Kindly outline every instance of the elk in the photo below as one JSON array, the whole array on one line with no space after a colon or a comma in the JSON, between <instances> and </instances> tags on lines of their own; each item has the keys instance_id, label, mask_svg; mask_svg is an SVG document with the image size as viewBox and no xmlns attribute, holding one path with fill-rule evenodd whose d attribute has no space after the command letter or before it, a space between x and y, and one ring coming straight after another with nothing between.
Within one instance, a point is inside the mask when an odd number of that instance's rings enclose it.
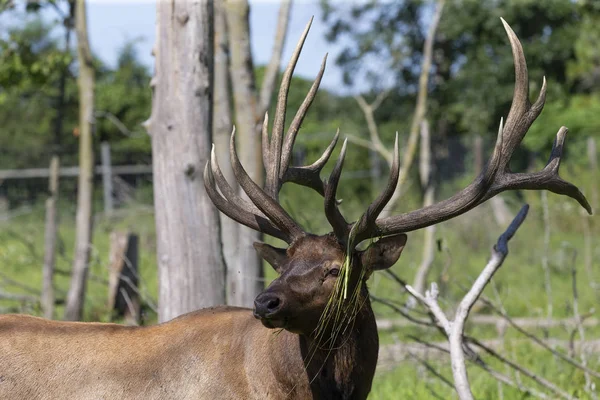
<instances>
[{"instance_id":1,"label":"elk","mask_svg":"<svg viewBox=\"0 0 600 400\"><path fill-rule=\"evenodd\" d=\"M448 199L422 209L377 219L394 191L399 176L397 137L388 185L355 223L348 223L340 211L336 193L346 153L346 141L328 180L322 181L320 173L338 142L339 131L318 161L309 166L290 166L292 150L298 131L316 93L325 69L325 60L308 94L284 136L286 102L292 75L310 25L306 27L283 75L271 135L266 116L262 128L262 148L266 179L264 188L252 181L239 161L235 144L235 129L231 136L230 159L236 180L250 200L240 197L224 178L213 151L204 171L204 182L209 197L219 210L237 222L286 242L289 246L284 249L257 242L254 248L280 274L255 300L253 310L230 307L215 307L192 312L160 325L145 327L128 327L112 324L57 322L29 316L5 315L0 318L0 397L15 399L264 399L366 399L370 391L378 356L378 334L366 283L373 271L389 268L397 261L406 243L406 233L461 215L501 192L508 190L547 190L573 198L591 213L590 205L577 187L561 179L558 173L567 128L560 127L547 165L542 171L533 173L511 173L509 164L512 154L542 109L546 91L545 80L536 103L529 103L527 67L520 42L508 24L502 20L512 48L516 75L513 101L505 124L500 124L495 148L484 171L468 186ZM331 233L320 236L307 233L279 203L279 191L287 181L310 188L323 197L325 216L333 229ZM372 242L365 250L356 247L366 240Z\"/></svg>"}]
</instances>

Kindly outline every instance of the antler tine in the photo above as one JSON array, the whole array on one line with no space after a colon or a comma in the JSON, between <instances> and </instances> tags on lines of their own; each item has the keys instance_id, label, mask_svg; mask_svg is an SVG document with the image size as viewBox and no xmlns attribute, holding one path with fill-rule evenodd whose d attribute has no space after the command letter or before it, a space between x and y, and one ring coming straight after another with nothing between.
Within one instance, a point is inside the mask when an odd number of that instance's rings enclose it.
<instances>
[{"instance_id":1,"label":"antler tine","mask_svg":"<svg viewBox=\"0 0 600 400\"><path fill-rule=\"evenodd\" d=\"M338 209L336 199L336 193L345 157L347 144L347 139L345 139L338 159L325 186L324 206L326 217L333 229L334 233L340 242L345 243L348 237L348 224Z\"/></svg>"},{"instance_id":2,"label":"antler tine","mask_svg":"<svg viewBox=\"0 0 600 400\"><path fill-rule=\"evenodd\" d=\"M236 203L229 201L223 197L221 195L216 188L215 181L212 169L209 163L212 163L212 158L207 163L204 170L204 186L209 197L218 209L230 218L250 228L286 241L287 237L279 229L263 216L254 214L243 209Z\"/></svg>"},{"instance_id":3,"label":"antler tine","mask_svg":"<svg viewBox=\"0 0 600 400\"><path fill-rule=\"evenodd\" d=\"M396 188L399 177L399 160L398 137L398 133L396 133L394 147L393 162L390 171L388 182L384 190L371 204L367 209L367 210L353 226L350 232L349 239L349 246L353 247L361 241L371 236L371 232L376 229L376 220L379 215L392 196Z\"/></svg>"},{"instance_id":4,"label":"antler tine","mask_svg":"<svg viewBox=\"0 0 600 400\"><path fill-rule=\"evenodd\" d=\"M504 143L502 151L503 158L502 165L502 170L507 170L510 159L516 148L521 142L531 125L541 112L544 106L546 91L546 80L544 76L541 90L536 102L532 105L529 100L529 83L527 66L522 46L518 38L512 29L505 20L501 18L502 23L509 39L514 60L515 76L515 85L512 103L506 122L504 129Z\"/></svg>"},{"instance_id":5,"label":"antler tine","mask_svg":"<svg viewBox=\"0 0 600 400\"><path fill-rule=\"evenodd\" d=\"M546 80L544 79L540 94L534 104L530 103L528 97L528 81L527 68L521 44L513 31L503 19L502 21L511 45L515 66L515 88L512 105L505 125L501 121L493 154L484 171L468 186L448 199L418 210L378 220L372 230L357 237L354 241L363 240L370 236L382 236L411 231L429 226L449 219L464 213L499 193L508 190L522 189L537 190L547 190L574 198L591 214L592 210L586 198L576 186L561 179L558 174L567 129L562 126L557 135L548 164L542 171L534 173L510 173L508 166L513 153L522 140L530 126L540 113L543 107L546 91Z\"/></svg>"},{"instance_id":6,"label":"antler tine","mask_svg":"<svg viewBox=\"0 0 600 400\"><path fill-rule=\"evenodd\" d=\"M250 178L240 162L237 154L235 142L235 127L231 133L230 148L230 155L233 172L240 186L257 208L278 227L286 237L286 242L291 243L296 239L306 235L303 230L282 207Z\"/></svg>"},{"instance_id":7,"label":"antler tine","mask_svg":"<svg viewBox=\"0 0 600 400\"><path fill-rule=\"evenodd\" d=\"M305 40L313 21L313 17L311 17L301 36L284 73L279 91L271 138L269 154L269 165L265 167L266 171L266 177L265 190L273 199L277 199L279 188L279 184L282 144L288 93L292 76Z\"/></svg>"},{"instance_id":8,"label":"antler tine","mask_svg":"<svg viewBox=\"0 0 600 400\"><path fill-rule=\"evenodd\" d=\"M582 207L591 215L593 211L589 203L581 191L574 185L562 179L559 175L559 170L562 154L564 144L568 130L566 127L562 126L557 133L548 163L543 170L535 173L516 173L502 174L500 179L493 185L483 201L488 199L505 190L533 190L542 188L558 194L565 195L577 200Z\"/></svg>"},{"instance_id":9,"label":"antler tine","mask_svg":"<svg viewBox=\"0 0 600 400\"><path fill-rule=\"evenodd\" d=\"M215 181L224 198L229 202L237 205L241 208L250 213L255 214L262 215L262 212L251 203L239 196L235 190L231 187L220 169L216 155L214 145L212 146L210 163L211 171Z\"/></svg>"},{"instance_id":10,"label":"antler tine","mask_svg":"<svg viewBox=\"0 0 600 400\"><path fill-rule=\"evenodd\" d=\"M269 146L268 123L268 111L266 111L263 121L262 130L262 141L261 139L262 149L263 165L266 171L268 166L271 162L270 150Z\"/></svg>"},{"instance_id":11,"label":"antler tine","mask_svg":"<svg viewBox=\"0 0 600 400\"><path fill-rule=\"evenodd\" d=\"M339 136L339 129L338 129L332 141L323 153L320 158L310 165L299 167L289 167L286 172L282 180L283 183L287 182L291 182L311 188L323 196L325 195L325 186L320 176L321 171L329 159L337 143Z\"/></svg>"},{"instance_id":12,"label":"antler tine","mask_svg":"<svg viewBox=\"0 0 600 400\"><path fill-rule=\"evenodd\" d=\"M323 59L320 69L311 87L288 129L284 142L281 158L282 160L279 174L280 180L284 177L286 172L289 167L293 148L297 134L305 116L313 101L316 95L325 70L327 58L327 53Z\"/></svg>"}]
</instances>

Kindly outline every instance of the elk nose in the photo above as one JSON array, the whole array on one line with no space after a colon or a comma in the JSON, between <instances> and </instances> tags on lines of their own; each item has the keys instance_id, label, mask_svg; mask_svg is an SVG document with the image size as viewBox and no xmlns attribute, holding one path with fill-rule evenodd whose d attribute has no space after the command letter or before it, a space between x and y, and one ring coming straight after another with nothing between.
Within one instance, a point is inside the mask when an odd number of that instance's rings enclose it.
<instances>
[{"instance_id":1,"label":"elk nose","mask_svg":"<svg viewBox=\"0 0 600 400\"><path fill-rule=\"evenodd\" d=\"M280 298L276 294L270 293L262 293L255 299L254 304L254 312L255 316L259 317L263 317L274 314L281 308L282 302Z\"/></svg>"}]
</instances>

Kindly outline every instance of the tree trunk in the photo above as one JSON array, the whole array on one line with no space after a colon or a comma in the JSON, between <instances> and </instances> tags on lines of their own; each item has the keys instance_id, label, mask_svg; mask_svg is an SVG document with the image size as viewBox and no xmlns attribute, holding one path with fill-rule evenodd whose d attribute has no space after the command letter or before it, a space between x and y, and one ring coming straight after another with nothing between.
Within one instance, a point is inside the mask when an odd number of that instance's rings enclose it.
<instances>
[{"instance_id":1,"label":"tree trunk","mask_svg":"<svg viewBox=\"0 0 600 400\"><path fill-rule=\"evenodd\" d=\"M264 182L259 124L263 117L258 115L258 103L250 44L249 7L247 0L227 0L226 5L226 12L229 37L231 60L231 75L239 153L242 164L253 180L262 187ZM254 298L263 290L264 286L262 280L262 261L253 247L253 243L261 240L261 234L240 224L238 228L237 247L237 263L229 268L231 278L228 296L228 304L239 306L252 306Z\"/></svg>"},{"instance_id":2,"label":"tree trunk","mask_svg":"<svg viewBox=\"0 0 600 400\"><path fill-rule=\"evenodd\" d=\"M59 176L59 159L58 155L54 155L51 160L49 175L49 195L46 201L45 239L44 250L43 279L41 297L41 305L44 317L49 319L53 319L54 307L54 299L53 278L55 266L56 246L58 219L57 209Z\"/></svg>"},{"instance_id":3,"label":"tree trunk","mask_svg":"<svg viewBox=\"0 0 600 400\"><path fill-rule=\"evenodd\" d=\"M155 50L156 68L153 80L153 101L151 117L146 126L152 138L154 185L154 196L157 242L157 252L159 287L159 321L165 321L187 312L225 302L225 270L221 248L219 218L217 211L205 193L202 174L210 153L212 137L213 29L213 2L209 0L191 2L182 0L169 2L157 1L157 30Z\"/></svg>"},{"instance_id":4,"label":"tree trunk","mask_svg":"<svg viewBox=\"0 0 600 400\"><path fill-rule=\"evenodd\" d=\"M232 126L231 103L230 99L231 93L229 70L229 56L228 31L224 3L220 1L215 4L215 46L214 69L214 108L213 112L214 120L213 135L216 155L223 174L233 188L238 188L229 160L229 143ZM236 299L239 294L237 289L243 287L242 275L238 273L238 256L239 248L238 237L240 224L220 212L222 248L227 270L226 279L226 286L227 304L238 306L241 302Z\"/></svg>"},{"instance_id":5,"label":"tree trunk","mask_svg":"<svg viewBox=\"0 0 600 400\"><path fill-rule=\"evenodd\" d=\"M109 215L113 213L114 207L113 197L112 170L111 157L110 144L105 141L101 143L101 153L102 173L103 191L104 207L104 211L105 215Z\"/></svg>"},{"instance_id":6,"label":"tree trunk","mask_svg":"<svg viewBox=\"0 0 600 400\"><path fill-rule=\"evenodd\" d=\"M54 137L53 150L53 154L50 165L49 174L49 195L46 201L45 240L44 249L43 278L41 297L41 305L44 317L50 319L54 318L54 307L55 299L53 283L53 279L55 266L57 234L58 228L58 215L57 206L59 194L60 154L60 148L62 136L64 115L65 111L66 81L69 74L69 66L66 65L61 71L58 83L58 94L56 100L56 116L53 122ZM69 9L68 14L63 21L65 29L64 35L65 43L64 54L69 56L71 49L71 33L74 17L75 8L73 0L69 0L68 5Z\"/></svg>"},{"instance_id":7,"label":"tree trunk","mask_svg":"<svg viewBox=\"0 0 600 400\"><path fill-rule=\"evenodd\" d=\"M65 320L80 320L82 317L86 286L90 250L92 235L92 217L93 172L94 162L93 152L94 106L94 72L87 32L86 9L85 0L77 0L75 8L75 21L77 40L77 50L79 69L78 85L79 93L79 126L80 130L79 143L79 168L75 250L71 282L66 304L65 315Z\"/></svg>"},{"instance_id":8,"label":"tree trunk","mask_svg":"<svg viewBox=\"0 0 600 400\"><path fill-rule=\"evenodd\" d=\"M419 172L421 184L424 190L423 208L434 204L435 191L435 187L432 170L431 140L430 137L429 124L427 119L423 119L420 132L421 139L420 144L420 155ZM424 229L423 252L420 266L417 270L413 283L413 288L424 294L428 275L434 260L435 237L436 225L432 225ZM409 297L406 306L413 309L417 304L414 297Z\"/></svg>"}]
</instances>

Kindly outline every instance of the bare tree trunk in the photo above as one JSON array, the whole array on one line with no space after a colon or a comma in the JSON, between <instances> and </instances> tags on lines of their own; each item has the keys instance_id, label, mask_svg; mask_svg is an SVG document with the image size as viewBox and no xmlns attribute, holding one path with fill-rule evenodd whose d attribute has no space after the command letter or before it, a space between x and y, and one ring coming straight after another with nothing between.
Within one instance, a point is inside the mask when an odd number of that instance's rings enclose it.
<instances>
[{"instance_id":1,"label":"bare tree trunk","mask_svg":"<svg viewBox=\"0 0 600 400\"><path fill-rule=\"evenodd\" d=\"M234 99L234 107L239 140L240 158L245 168L254 181L262 186L264 180L262 162L262 153L260 137L260 123L269 106L279 68L281 55L286 34L291 1L284 1L281 6L272 58L265 73L265 81L259 98L256 87L250 43L249 6L247 0L228 0L225 7L226 11L231 57L231 76ZM261 234L243 226L238 226L237 247L237 263L228 269L230 273L229 285L228 304L242 306L251 306L254 299L263 289L262 261L253 247L253 243L261 240Z\"/></svg>"},{"instance_id":2,"label":"bare tree trunk","mask_svg":"<svg viewBox=\"0 0 600 400\"><path fill-rule=\"evenodd\" d=\"M432 175L431 144L428 120L424 119L421 128L420 159L419 168L421 184L424 190L423 208L434 204L435 188L434 181ZM428 274L433 264L436 225L428 226L424 231L424 242L421 263L415 275L413 288L421 293L424 292ZM416 299L411 296L407 302L407 307L414 307L416 304Z\"/></svg>"},{"instance_id":3,"label":"bare tree trunk","mask_svg":"<svg viewBox=\"0 0 600 400\"><path fill-rule=\"evenodd\" d=\"M246 0L228 0L226 4L231 60L231 74L234 102L234 106L240 158L246 170L254 181L263 187L262 154L258 125L261 120L258 114L258 100L256 89L251 51L249 39L249 6ZM249 228L240 225L238 233L238 254L237 263L229 269L233 275L231 283L236 287L229 287L229 304L237 306L251 306L255 297L263 290L262 274L262 261L253 247L253 243L261 240L261 234Z\"/></svg>"},{"instance_id":4,"label":"bare tree trunk","mask_svg":"<svg viewBox=\"0 0 600 400\"><path fill-rule=\"evenodd\" d=\"M206 194L203 184L202 173L210 153L212 137L213 31L213 2L209 0L194 2L176 0L171 2L157 2L157 30L155 50L156 64L155 76L152 81L153 93L152 115L145 125L152 138L154 185L154 196L157 242L157 254L159 281L159 321L165 321L192 310L225 303L225 269L221 249L219 216Z\"/></svg>"},{"instance_id":5,"label":"bare tree trunk","mask_svg":"<svg viewBox=\"0 0 600 400\"><path fill-rule=\"evenodd\" d=\"M215 44L217 48L215 54L215 125L214 130L217 159L229 159L229 140L232 126L231 107L229 100L230 91L233 86L234 102L239 151L242 162L252 178L261 185L264 178L262 168L262 152L260 138L260 122L269 106L279 70L281 54L286 35L291 4L291 0L284 0L281 4L272 56L266 71L262 89L259 97L255 82L251 50L249 40L249 6L247 1L230 0L218 2L215 7ZM263 288L262 260L258 256L253 247L253 243L261 240L261 234L233 222L221 215L223 251L227 267L227 304L239 306L251 306L255 297ZM230 167L224 167L223 172L232 185L236 185Z\"/></svg>"},{"instance_id":6,"label":"bare tree trunk","mask_svg":"<svg viewBox=\"0 0 600 400\"><path fill-rule=\"evenodd\" d=\"M438 0L435 12L424 44L416 106L414 112L407 144L402 156L397 186L389 201L379 217L383 219L390 216L393 212L396 203L402 194L402 189L408 177L408 173L415 157L421 123L425 116L427 109L427 92L428 82L432 61L433 46L438 25L441 18L445 0ZM376 151L391 165L393 153L386 148L381 141L375 121L373 113L389 92L382 92L372 104L368 104L360 95L355 97L366 119L370 135L370 141L350 136L349 139L355 143Z\"/></svg>"},{"instance_id":7,"label":"bare tree trunk","mask_svg":"<svg viewBox=\"0 0 600 400\"><path fill-rule=\"evenodd\" d=\"M215 33L214 82L213 139L217 158L220 162L222 172L232 187L237 188L237 184L229 161L229 143L232 126L231 103L230 99L231 89L229 71L229 48L227 22L225 10L225 5L223 1L216 1L215 6ZM239 233L239 224L222 213L219 213L221 225L221 239L224 259L226 264L226 288L227 304L233 305L242 303L236 300L239 288L243 287L242 275L238 273Z\"/></svg>"},{"instance_id":8,"label":"bare tree trunk","mask_svg":"<svg viewBox=\"0 0 600 400\"><path fill-rule=\"evenodd\" d=\"M57 234L58 228L58 215L57 206L59 194L60 155L60 148L63 125L65 106L66 82L69 71L69 66L65 66L61 71L58 83L58 95L56 99L56 116L54 120L54 133L53 154L50 165L49 174L49 195L46 201L45 240L44 249L43 278L41 297L41 305L44 317L50 319L54 318L54 307L55 299L53 283L53 278L55 266ZM69 56L71 48L71 32L73 25L74 14L75 10L74 1L70 0L68 4L69 9L68 14L63 21L65 29L64 35L65 43L64 54Z\"/></svg>"},{"instance_id":9,"label":"bare tree trunk","mask_svg":"<svg viewBox=\"0 0 600 400\"><path fill-rule=\"evenodd\" d=\"M287 34L287 29L292 2L291 0L281 0L275 37L271 58L269 63L266 69L259 97L259 117L263 115L268 109L270 105L272 96L275 86L280 66L281 58Z\"/></svg>"},{"instance_id":10,"label":"bare tree trunk","mask_svg":"<svg viewBox=\"0 0 600 400\"><path fill-rule=\"evenodd\" d=\"M105 141L101 143L101 161L102 167L103 189L104 209L104 213L109 216L114 210L113 194L112 171L110 144Z\"/></svg>"},{"instance_id":11,"label":"bare tree trunk","mask_svg":"<svg viewBox=\"0 0 600 400\"><path fill-rule=\"evenodd\" d=\"M77 49L79 69L78 85L79 91L79 126L80 130L79 143L79 161L78 200L76 220L76 229L75 252L72 271L71 283L67 299L64 319L69 320L80 320L82 317L85 294L92 234L92 205L94 162L93 146L94 114L94 89L95 81L92 55L90 50L87 31L86 8L85 0L77 0L75 8L75 23L77 39Z\"/></svg>"},{"instance_id":12,"label":"bare tree trunk","mask_svg":"<svg viewBox=\"0 0 600 400\"><path fill-rule=\"evenodd\" d=\"M438 0L435 12L430 25L424 45L423 52L423 58L421 66L421 73L419 79L419 89L417 95L417 101L412 121L407 145L403 154L399 174L398 183L392 198L395 202L402 193L402 188L405 183L416 152L418 138L421 123L427 111L427 103L428 93L427 89L432 60L433 47L435 40L435 36L445 3L445 0ZM387 207L391 213L392 208L389 202ZM387 216L382 213L379 218L384 218Z\"/></svg>"},{"instance_id":13,"label":"bare tree trunk","mask_svg":"<svg viewBox=\"0 0 600 400\"><path fill-rule=\"evenodd\" d=\"M56 244L57 235L58 217L57 209L59 176L59 159L58 155L54 155L51 160L50 166L49 189L49 195L46 201L45 241L44 248L43 279L41 297L41 304L45 318L52 319L54 311L54 299L53 278L55 266Z\"/></svg>"}]
</instances>

